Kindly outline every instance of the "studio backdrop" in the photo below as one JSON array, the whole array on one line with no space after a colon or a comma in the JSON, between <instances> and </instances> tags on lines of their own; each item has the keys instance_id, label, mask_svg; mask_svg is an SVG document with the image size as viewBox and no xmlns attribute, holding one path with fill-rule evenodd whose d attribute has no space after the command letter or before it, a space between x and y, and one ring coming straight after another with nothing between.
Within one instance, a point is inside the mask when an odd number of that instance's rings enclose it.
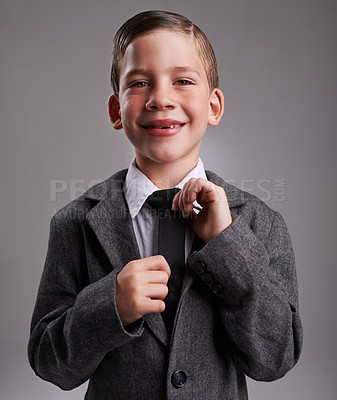
<instances>
[{"instance_id":1,"label":"studio backdrop","mask_svg":"<svg viewBox=\"0 0 337 400\"><path fill-rule=\"evenodd\" d=\"M212 43L217 54L220 82L226 101L224 117L217 128L209 127L204 137L201 155L206 168L214 171L236 186L254 194L283 215L291 233L296 257L300 299L300 311L304 327L304 345L300 362L283 379L270 383L248 381L250 398L254 400L332 400L335 396L337 322L336 317L336 147L337 105L336 72L337 9L335 0L236 0L182 1L126 0L119 2L108 0L91 1L77 0L0 0L0 90L1 260L0 398L6 400L35 399L82 399L87 385L67 393L35 376L28 364L27 349L30 322L47 249L50 219L56 211L93 185L130 164L134 151L121 131L114 131L107 116L107 100L112 91L109 80L113 36L123 21L143 10L162 9L183 14L202 28Z\"/></svg>"}]
</instances>

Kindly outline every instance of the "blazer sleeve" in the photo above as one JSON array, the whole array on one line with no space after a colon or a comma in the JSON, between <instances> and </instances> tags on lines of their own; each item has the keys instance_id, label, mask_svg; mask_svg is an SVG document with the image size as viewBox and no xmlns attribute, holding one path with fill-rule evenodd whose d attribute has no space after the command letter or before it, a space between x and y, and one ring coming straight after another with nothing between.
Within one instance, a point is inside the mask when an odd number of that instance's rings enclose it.
<instances>
[{"instance_id":1,"label":"blazer sleeve","mask_svg":"<svg viewBox=\"0 0 337 400\"><path fill-rule=\"evenodd\" d=\"M297 282L293 249L288 231L284 221L280 214L274 211L270 229L263 239L254 233L245 219L239 215L221 234L211 240L199 251L190 255L189 264L216 296L220 316L225 330L232 344L233 355L244 372L250 377L256 380L271 381L281 377L294 366L300 355L302 343L302 327L299 314L298 305Z\"/></svg>"},{"instance_id":2,"label":"blazer sleeve","mask_svg":"<svg viewBox=\"0 0 337 400\"><path fill-rule=\"evenodd\" d=\"M80 385L88 379L108 352L141 335L143 330L143 321L141 320L128 330L124 329L119 317L115 302L115 292L116 272L112 271L105 276L93 283L88 284L88 274L85 263L84 249L85 245L78 229L70 229L54 217L51 222L48 250L43 274L41 280L31 324L31 333L28 348L29 361L36 374L43 379L53 383L65 390L69 390Z\"/></svg>"}]
</instances>

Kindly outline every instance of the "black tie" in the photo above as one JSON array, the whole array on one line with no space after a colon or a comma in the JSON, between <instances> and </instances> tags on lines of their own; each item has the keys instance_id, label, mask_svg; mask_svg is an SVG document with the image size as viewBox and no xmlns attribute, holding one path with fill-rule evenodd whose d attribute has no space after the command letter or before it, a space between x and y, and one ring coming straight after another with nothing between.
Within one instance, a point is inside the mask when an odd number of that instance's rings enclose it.
<instances>
[{"instance_id":1,"label":"black tie","mask_svg":"<svg viewBox=\"0 0 337 400\"><path fill-rule=\"evenodd\" d=\"M159 220L158 243L158 254L163 255L171 268L171 275L168 284L168 294L165 299L166 308L162 314L164 322L169 333L172 333L173 324L180 293L181 286L185 271L185 238L186 222L181 213L180 210L174 211L171 210L173 197L180 191L174 187L173 189L161 190L155 192L147 198L146 202L153 208L157 210L157 215Z\"/></svg>"}]
</instances>

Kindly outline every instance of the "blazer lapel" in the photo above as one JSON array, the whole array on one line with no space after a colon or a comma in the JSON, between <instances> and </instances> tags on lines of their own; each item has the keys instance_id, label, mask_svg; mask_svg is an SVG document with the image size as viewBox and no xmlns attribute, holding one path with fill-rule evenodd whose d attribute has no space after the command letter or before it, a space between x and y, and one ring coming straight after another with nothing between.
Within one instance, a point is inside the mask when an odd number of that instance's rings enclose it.
<instances>
[{"instance_id":1,"label":"blazer lapel","mask_svg":"<svg viewBox=\"0 0 337 400\"><path fill-rule=\"evenodd\" d=\"M90 211L87 215L87 220L96 235L110 262L114 270L120 271L129 261L140 258L139 250L133 229L131 219L123 193L122 183L116 185L104 195L96 205Z\"/></svg>"},{"instance_id":2,"label":"blazer lapel","mask_svg":"<svg viewBox=\"0 0 337 400\"><path fill-rule=\"evenodd\" d=\"M98 200L98 202L90 211L87 215L87 221L95 233L113 268L117 273L130 261L141 258L138 246L133 228L132 221L126 201L124 196L123 187L125 179L125 175L120 175L116 174L110 178L99 191L97 186L95 192L88 191L86 196L93 200ZM169 338L161 314L157 313L144 315L144 318L149 328L154 334L165 346L169 346Z\"/></svg>"}]
</instances>

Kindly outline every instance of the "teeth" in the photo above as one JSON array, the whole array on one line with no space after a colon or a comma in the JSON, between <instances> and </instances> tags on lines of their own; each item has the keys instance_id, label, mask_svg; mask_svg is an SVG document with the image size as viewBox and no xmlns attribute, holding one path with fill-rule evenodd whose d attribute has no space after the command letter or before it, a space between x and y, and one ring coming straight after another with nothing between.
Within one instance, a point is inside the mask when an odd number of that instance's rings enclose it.
<instances>
[{"instance_id":1,"label":"teeth","mask_svg":"<svg viewBox=\"0 0 337 400\"><path fill-rule=\"evenodd\" d=\"M169 126L156 127L158 128L156 129L172 129L184 126L185 124L183 123L181 124L173 124ZM145 126L148 128L150 128L150 126Z\"/></svg>"},{"instance_id":2,"label":"teeth","mask_svg":"<svg viewBox=\"0 0 337 400\"><path fill-rule=\"evenodd\" d=\"M171 129L182 126L180 125L172 125L170 126L161 127L158 129Z\"/></svg>"}]
</instances>

